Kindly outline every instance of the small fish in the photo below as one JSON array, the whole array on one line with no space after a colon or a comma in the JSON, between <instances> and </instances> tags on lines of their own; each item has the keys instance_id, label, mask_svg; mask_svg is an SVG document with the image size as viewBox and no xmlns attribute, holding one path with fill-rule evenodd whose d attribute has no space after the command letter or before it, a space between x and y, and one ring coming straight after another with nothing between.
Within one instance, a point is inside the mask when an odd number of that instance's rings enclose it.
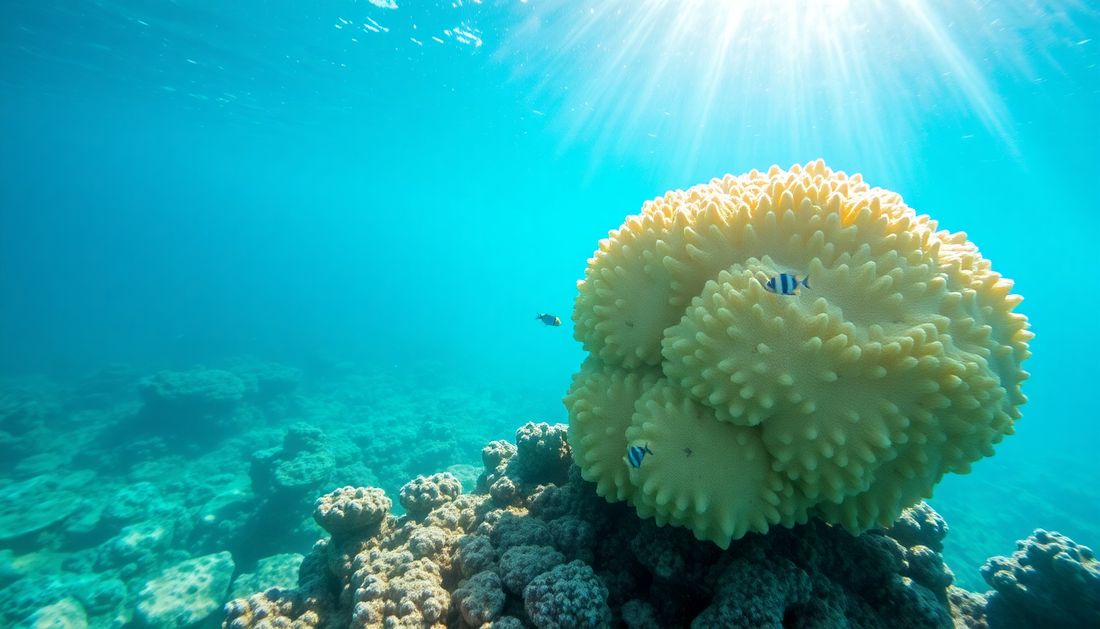
<instances>
[{"instance_id":1,"label":"small fish","mask_svg":"<svg viewBox=\"0 0 1100 629\"><path fill-rule=\"evenodd\" d=\"M808 280L808 276L800 282L797 280L797 276L784 273L783 273L769 279L764 288L769 292L780 295L794 295L799 285L809 289Z\"/></svg>"},{"instance_id":2,"label":"small fish","mask_svg":"<svg viewBox=\"0 0 1100 629\"><path fill-rule=\"evenodd\" d=\"M648 442L644 447L634 446L629 447L627 453L627 459L630 466L635 469L639 468L646 454L654 454L648 447Z\"/></svg>"},{"instance_id":3,"label":"small fish","mask_svg":"<svg viewBox=\"0 0 1100 629\"><path fill-rule=\"evenodd\" d=\"M537 313L536 318L548 326L556 327L561 325L561 321L558 317L551 314Z\"/></svg>"}]
</instances>

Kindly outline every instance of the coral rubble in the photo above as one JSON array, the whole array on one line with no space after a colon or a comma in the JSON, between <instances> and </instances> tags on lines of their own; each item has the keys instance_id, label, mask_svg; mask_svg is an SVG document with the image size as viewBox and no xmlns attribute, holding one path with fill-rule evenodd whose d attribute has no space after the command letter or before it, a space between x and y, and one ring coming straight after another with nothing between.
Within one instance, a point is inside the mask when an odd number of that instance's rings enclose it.
<instances>
[{"instance_id":1,"label":"coral rubble","mask_svg":"<svg viewBox=\"0 0 1100 629\"><path fill-rule=\"evenodd\" d=\"M136 609L137 617L144 626L160 629L181 629L193 625L209 616L214 609L218 608L228 591L234 570L234 563L229 553L223 552L185 561L166 569L148 582L139 593Z\"/></svg>"}]
</instances>

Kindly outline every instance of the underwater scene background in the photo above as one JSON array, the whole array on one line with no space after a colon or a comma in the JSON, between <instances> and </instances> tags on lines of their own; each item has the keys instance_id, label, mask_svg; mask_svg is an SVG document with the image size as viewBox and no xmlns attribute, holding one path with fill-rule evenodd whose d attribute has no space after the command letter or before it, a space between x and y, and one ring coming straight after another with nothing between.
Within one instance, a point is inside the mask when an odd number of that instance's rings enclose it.
<instances>
[{"instance_id":1,"label":"underwater scene background","mask_svg":"<svg viewBox=\"0 0 1100 629\"><path fill-rule=\"evenodd\" d=\"M86 624L219 625L211 609L156 624L139 606L145 584L198 557L232 555L233 597L295 582L299 557L282 567L283 581L251 581L271 556L305 555L324 533L311 518L314 499L344 485L383 488L400 516L399 491L414 476L450 472L467 493L476 490L487 443L512 439L527 424L567 422L561 399L585 354L572 335L573 297L596 246L648 199L730 174L823 160L831 167L900 194L916 212L963 232L1023 298L1034 337L1017 432L970 473L946 476L928 502L951 527L941 552L963 589L990 590L979 569L1039 528L1100 545L1100 10L1089 2L60 1L0 3L0 626L72 613L78 599ZM560 328L536 321L536 314L557 314Z\"/></svg>"}]
</instances>

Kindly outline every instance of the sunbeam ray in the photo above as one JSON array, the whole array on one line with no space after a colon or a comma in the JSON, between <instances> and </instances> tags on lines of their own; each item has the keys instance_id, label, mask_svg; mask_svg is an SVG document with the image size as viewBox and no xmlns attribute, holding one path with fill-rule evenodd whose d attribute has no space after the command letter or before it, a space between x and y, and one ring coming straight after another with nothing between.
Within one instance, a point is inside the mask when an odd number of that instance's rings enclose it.
<instances>
[{"instance_id":1,"label":"sunbeam ray","mask_svg":"<svg viewBox=\"0 0 1100 629\"><path fill-rule=\"evenodd\" d=\"M533 7L525 23L497 54L504 59L520 48L535 56L519 72L540 68L533 99L558 103L567 115L557 121L563 147L586 142L601 156L638 152L654 144L688 173L718 146L737 146L740 153L766 159L769 155L807 158L841 148L824 142L843 129L848 151L867 156L867 165L894 172L907 168L896 147L918 141L929 118L970 128L974 119L1005 153L1018 158L1011 114L989 78L990 55L1001 53L1007 39L1016 42L1030 15L1042 14L1048 21L1068 23L1049 3L1013 2L997 9L977 0L950 3L938 0L831 0L817 3L798 0L683 0L606 0L583 6L560 0L549 0ZM1036 71L1013 53L1005 53L998 63L1024 77ZM578 55L587 60L580 68L574 61Z\"/></svg>"}]
</instances>

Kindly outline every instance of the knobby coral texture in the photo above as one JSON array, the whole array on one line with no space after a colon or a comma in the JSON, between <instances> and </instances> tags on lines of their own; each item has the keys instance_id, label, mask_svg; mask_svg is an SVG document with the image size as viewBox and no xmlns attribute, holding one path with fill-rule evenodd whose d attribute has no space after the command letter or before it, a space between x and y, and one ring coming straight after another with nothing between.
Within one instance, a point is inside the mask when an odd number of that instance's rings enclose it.
<instances>
[{"instance_id":1,"label":"knobby coral texture","mask_svg":"<svg viewBox=\"0 0 1100 629\"><path fill-rule=\"evenodd\" d=\"M1018 550L1010 557L993 557L981 569L982 576L994 591L989 594L985 612L992 625L1009 629L1046 626L1057 627L1100 627L1100 565L1091 549L1056 533L1038 529L1027 539L1018 542ZM1078 603L1066 606L1061 602L1068 598Z\"/></svg>"},{"instance_id":2,"label":"knobby coral texture","mask_svg":"<svg viewBox=\"0 0 1100 629\"><path fill-rule=\"evenodd\" d=\"M571 444L583 475L608 500L625 501L658 523L686 527L723 547L749 533L806 523L811 515L857 532L888 525L930 493L946 472L966 473L1012 430L1023 402L1021 362L1029 356L1027 318L1012 311L1022 298L1009 292L1013 283L995 272L964 234L938 230L936 221L916 214L899 196L817 163L731 176L652 200L600 243L580 284L574 312L575 336L589 353L566 396Z\"/></svg>"},{"instance_id":3,"label":"knobby coral texture","mask_svg":"<svg viewBox=\"0 0 1100 629\"><path fill-rule=\"evenodd\" d=\"M389 503L376 488L343 488L317 501L316 521L330 532L301 563L297 588L274 588L230 601L226 606L225 629L488 629L709 628L891 629L1012 628L992 599L987 610L985 597L952 587L953 575L938 554L949 528L924 502L907 510L895 525L855 534L817 519L763 533L749 533L723 549L684 530L638 517L624 502L606 502L570 459L568 447L518 448L506 442L493 442L484 449L485 468L474 494L451 493L452 479L445 474L414 479L401 494L439 497L399 517L385 511ZM1089 551L1058 535L1037 533L1012 560L1023 566L1022 553L1038 573L998 588L997 597L1039 596L1047 604L1076 609L1072 620L1096 613L1095 561ZM517 443L538 434L543 443L555 443L568 427L528 424L517 433ZM354 511L357 503L361 526L350 528L332 513ZM1093 575L1074 589L1066 585L1083 574ZM1048 586L1030 595L1026 586L1041 582ZM524 472L562 481L532 481ZM1009 561L994 559L1000 572ZM490 492L504 482L511 490Z\"/></svg>"}]
</instances>

